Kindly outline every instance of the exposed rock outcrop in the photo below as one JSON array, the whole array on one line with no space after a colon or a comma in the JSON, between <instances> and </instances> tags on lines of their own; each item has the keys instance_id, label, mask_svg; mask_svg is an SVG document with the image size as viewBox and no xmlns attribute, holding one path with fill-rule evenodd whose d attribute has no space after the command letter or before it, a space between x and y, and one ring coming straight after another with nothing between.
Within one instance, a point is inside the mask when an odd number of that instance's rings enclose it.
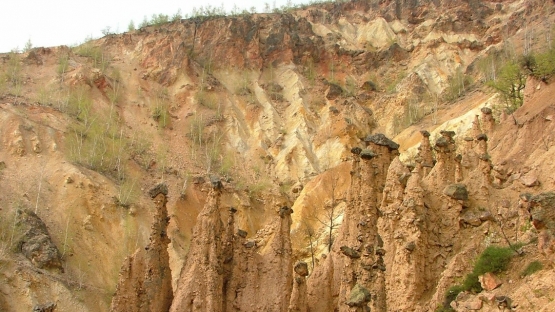
<instances>
[{"instance_id":1,"label":"exposed rock outcrop","mask_svg":"<svg viewBox=\"0 0 555 312\"><path fill-rule=\"evenodd\" d=\"M234 216L236 209L230 208L226 227L221 220L220 211L221 207L220 198L223 190L219 185L211 182L212 186L206 203L199 216L195 227L190 251L180 278L174 301L170 311L267 311L284 312L288 310L293 286L293 275L292 254L290 237L291 217L292 210L285 206L279 208L276 220L270 232L274 235L269 240L264 250L259 250L255 240L247 240L247 233L240 229L235 231Z\"/></svg>"},{"instance_id":2,"label":"exposed rock outcrop","mask_svg":"<svg viewBox=\"0 0 555 312\"><path fill-rule=\"evenodd\" d=\"M18 239L18 248L32 263L35 267L43 269L52 269L60 271L63 271L60 253L57 247L52 241L45 224L35 213L29 210L17 210L17 219L18 233L21 233Z\"/></svg>"},{"instance_id":3,"label":"exposed rock outcrop","mask_svg":"<svg viewBox=\"0 0 555 312\"><path fill-rule=\"evenodd\" d=\"M366 148L352 148L352 154L351 187L348 201L339 233L333 244L332 251L327 257L325 262L315 269L308 284L308 291L309 309L316 311L331 311L337 309L341 311L363 311L370 308L375 311L386 311L384 264L383 256L388 252L384 249L383 242L378 233L377 221L379 216L379 208L384 190L387 172L392 161L398 154L398 144L390 140L382 134L377 134L365 137ZM358 297L358 295L352 294L355 284L373 294L372 303L369 299L353 303L351 295ZM330 295L329 299L321 300L321 294Z\"/></svg>"},{"instance_id":4,"label":"exposed rock outcrop","mask_svg":"<svg viewBox=\"0 0 555 312\"><path fill-rule=\"evenodd\" d=\"M529 208L532 224L538 232L538 248L544 253L552 257L555 252L555 193L551 192L543 193L533 196L529 200Z\"/></svg>"},{"instance_id":5,"label":"exposed rock outcrop","mask_svg":"<svg viewBox=\"0 0 555 312\"><path fill-rule=\"evenodd\" d=\"M159 184L148 192L155 202L155 212L148 245L143 249L139 249L126 259L121 269L117 288L111 304L111 311L135 312L150 311L169 311L173 298L173 292L171 282L171 274L169 266L169 256L167 248L170 241L167 235L167 228L169 219L166 206L168 190L165 184Z\"/></svg>"},{"instance_id":6,"label":"exposed rock outcrop","mask_svg":"<svg viewBox=\"0 0 555 312\"><path fill-rule=\"evenodd\" d=\"M293 288L289 305L288 312L306 312L308 308L307 295L307 291L306 278L308 275L308 265L304 262L298 262L294 268L296 275L294 279Z\"/></svg>"},{"instance_id":7,"label":"exposed rock outcrop","mask_svg":"<svg viewBox=\"0 0 555 312\"><path fill-rule=\"evenodd\" d=\"M225 232L225 228L221 219L219 210L220 206L221 189L214 188L209 191L207 202L197 218L197 222L193 231L193 236L189 253L181 274L173 303L170 311L210 311L219 312L223 311L223 302L224 296L223 292L224 278L223 271L224 255L224 240L222 240Z\"/></svg>"}]
</instances>

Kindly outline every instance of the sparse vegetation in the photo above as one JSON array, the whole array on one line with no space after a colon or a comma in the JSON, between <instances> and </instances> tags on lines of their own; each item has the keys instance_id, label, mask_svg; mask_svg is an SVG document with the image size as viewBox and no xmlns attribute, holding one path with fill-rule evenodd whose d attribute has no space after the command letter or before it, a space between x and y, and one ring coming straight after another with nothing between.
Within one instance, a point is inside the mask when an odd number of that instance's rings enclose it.
<instances>
[{"instance_id":1,"label":"sparse vegetation","mask_svg":"<svg viewBox=\"0 0 555 312\"><path fill-rule=\"evenodd\" d=\"M110 64L111 60L108 54L104 51L102 47L94 45L91 38L87 38L84 43L74 48L74 53L80 56L90 58L92 61L92 66L99 69L103 74L107 70Z\"/></svg>"},{"instance_id":2,"label":"sparse vegetation","mask_svg":"<svg viewBox=\"0 0 555 312\"><path fill-rule=\"evenodd\" d=\"M69 54L65 53L59 58L58 62L57 71L57 72L60 77L63 78L63 76L66 72L68 68L69 64Z\"/></svg>"},{"instance_id":3,"label":"sparse vegetation","mask_svg":"<svg viewBox=\"0 0 555 312\"><path fill-rule=\"evenodd\" d=\"M524 276L528 276L533 274L543 269L543 266L541 262L537 261L532 261L534 262L529 263L526 268L522 271L521 275Z\"/></svg>"},{"instance_id":4,"label":"sparse vegetation","mask_svg":"<svg viewBox=\"0 0 555 312\"><path fill-rule=\"evenodd\" d=\"M444 99L448 101L453 101L467 93L472 83L472 80L471 76L464 74L460 68L459 68L454 75L450 78L448 82L448 86L444 92Z\"/></svg>"},{"instance_id":5,"label":"sparse vegetation","mask_svg":"<svg viewBox=\"0 0 555 312\"><path fill-rule=\"evenodd\" d=\"M488 272L495 273L499 273L506 270L512 257L516 253L509 247L489 246L479 256L474 265L472 272L468 273L460 285L455 285L449 288L445 295L445 300L442 307L436 309L436 312L441 311L452 311L450 304L457 296L460 292L467 291L478 293L482 291L481 285L477 277Z\"/></svg>"},{"instance_id":6,"label":"sparse vegetation","mask_svg":"<svg viewBox=\"0 0 555 312\"><path fill-rule=\"evenodd\" d=\"M169 96L167 89L162 89L158 91L151 104L151 115L153 119L157 121L159 126L162 128L166 128L170 126L171 122L171 116L169 111L170 107Z\"/></svg>"},{"instance_id":7,"label":"sparse vegetation","mask_svg":"<svg viewBox=\"0 0 555 312\"><path fill-rule=\"evenodd\" d=\"M7 57L7 66L5 66L5 70L3 75L0 78L1 81L5 81L4 92L8 92L17 98L21 95L21 92L23 81L22 65L21 63L20 54L16 50L12 50Z\"/></svg>"}]
</instances>

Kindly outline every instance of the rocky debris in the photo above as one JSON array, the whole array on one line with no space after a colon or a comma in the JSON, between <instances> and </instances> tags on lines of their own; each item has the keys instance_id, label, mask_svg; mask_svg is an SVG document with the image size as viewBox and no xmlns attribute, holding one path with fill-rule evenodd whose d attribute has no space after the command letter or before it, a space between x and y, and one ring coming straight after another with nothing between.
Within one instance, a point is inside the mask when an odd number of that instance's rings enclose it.
<instances>
[{"instance_id":1,"label":"rocky debris","mask_svg":"<svg viewBox=\"0 0 555 312\"><path fill-rule=\"evenodd\" d=\"M0 171L4 170L5 168L6 170L6 163L4 161L0 161Z\"/></svg>"},{"instance_id":2,"label":"rocky debris","mask_svg":"<svg viewBox=\"0 0 555 312\"><path fill-rule=\"evenodd\" d=\"M466 188L466 185L456 183L458 184L452 184L445 187L443 191L443 194L452 198L452 199L459 200L468 200L468 192Z\"/></svg>"},{"instance_id":3,"label":"rocky debris","mask_svg":"<svg viewBox=\"0 0 555 312\"><path fill-rule=\"evenodd\" d=\"M366 91L368 92L372 92L377 91L377 87L375 83L371 81L365 81L362 86L361 88Z\"/></svg>"},{"instance_id":4,"label":"rocky debris","mask_svg":"<svg viewBox=\"0 0 555 312\"><path fill-rule=\"evenodd\" d=\"M488 272L484 274L479 276L478 278L482 288L487 291L491 291L495 289L501 285L501 281L492 273Z\"/></svg>"},{"instance_id":5,"label":"rocky debris","mask_svg":"<svg viewBox=\"0 0 555 312\"><path fill-rule=\"evenodd\" d=\"M156 186L149 190L148 195L152 198L154 198L160 194L167 196L168 194L168 189L166 184L161 183L161 184L156 185Z\"/></svg>"},{"instance_id":6,"label":"rocky debris","mask_svg":"<svg viewBox=\"0 0 555 312\"><path fill-rule=\"evenodd\" d=\"M360 155L362 151L363 150L359 147L355 147L351 148L351 153L356 155Z\"/></svg>"},{"instance_id":7,"label":"rocky debris","mask_svg":"<svg viewBox=\"0 0 555 312\"><path fill-rule=\"evenodd\" d=\"M368 143L373 143L377 145L386 146L391 150L395 150L399 149L399 144L396 143L388 138L383 134L381 133L377 133L379 134L370 135L365 138L364 141Z\"/></svg>"},{"instance_id":8,"label":"rocky debris","mask_svg":"<svg viewBox=\"0 0 555 312\"><path fill-rule=\"evenodd\" d=\"M334 83L328 83L329 87L326 97L329 100L334 100L342 95L344 91L343 90L340 86Z\"/></svg>"},{"instance_id":9,"label":"rocky debris","mask_svg":"<svg viewBox=\"0 0 555 312\"><path fill-rule=\"evenodd\" d=\"M348 257L353 258L360 258L361 256L359 252L347 246L341 246L340 249L343 254Z\"/></svg>"},{"instance_id":10,"label":"rocky debris","mask_svg":"<svg viewBox=\"0 0 555 312\"><path fill-rule=\"evenodd\" d=\"M36 305L34 306L32 311L35 312L54 312L56 308L56 303L52 303L49 303L41 305Z\"/></svg>"},{"instance_id":11,"label":"rocky debris","mask_svg":"<svg viewBox=\"0 0 555 312\"><path fill-rule=\"evenodd\" d=\"M239 229L237 231L237 235L242 238L246 238L248 233L246 231Z\"/></svg>"},{"instance_id":12,"label":"rocky debris","mask_svg":"<svg viewBox=\"0 0 555 312\"><path fill-rule=\"evenodd\" d=\"M481 219L480 216L470 211L467 211L461 215L459 223L462 225L468 225L476 227L481 225L484 220Z\"/></svg>"},{"instance_id":13,"label":"rocky debris","mask_svg":"<svg viewBox=\"0 0 555 312\"><path fill-rule=\"evenodd\" d=\"M555 192L546 192L530 197L528 204L528 210L531 216L532 224L538 232L538 248L543 252L550 255L555 253Z\"/></svg>"},{"instance_id":14,"label":"rocky debris","mask_svg":"<svg viewBox=\"0 0 555 312\"><path fill-rule=\"evenodd\" d=\"M21 233L18 239L18 250L33 263L32 264L38 268L45 269L54 269L63 272L60 253L58 249L52 241L45 224L35 213L29 210L17 210L17 229L18 233Z\"/></svg>"},{"instance_id":15,"label":"rocky debris","mask_svg":"<svg viewBox=\"0 0 555 312\"><path fill-rule=\"evenodd\" d=\"M513 307L512 300L510 297L501 295L496 295L495 297L495 301L497 305L498 309L499 309L506 310L504 309L512 310Z\"/></svg>"},{"instance_id":16,"label":"rocky debris","mask_svg":"<svg viewBox=\"0 0 555 312\"><path fill-rule=\"evenodd\" d=\"M221 180L218 176L211 175L210 177L210 181L212 188L217 189L221 189L223 186Z\"/></svg>"},{"instance_id":17,"label":"rocky debris","mask_svg":"<svg viewBox=\"0 0 555 312\"><path fill-rule=\"evenodd\" d=\"M519 180L524 186L529 187L533 187L538 186L540 185L540 181L538 180L538 176L536 172L535 171L531 171L523 175L519 178Z\"/></svg>"},{"instance_id":18,"label":"rocky debris","mask_svg":"<svg viewBox=\"0 0 555 312\"><path fill-rule=\"evenodd\" d=\"M167 235L167 228L169 220L166 206L167 202L167 185L159 184L148 192L153 199L156 208L149 238L149 242L145 248L136 250L133 255L125 259L121 269L116 291L111 303L110 311L134 312L143 311L168 311L172 303L173 293L171 282L171 273L169 263L168 245L170 241Z\"/></svg>"},{"instance_id":19,"label":"rocky debris","mask_svg":"<svg viewBox=\"0 0 555 312\"><path fill-rule=\"evenodd\" d=\"M371 301L371 295L369 291L364 287L357 283L350 291L349 300L345 302L348 306L353 307L363 307L367 305L367 303Z\"/></svg>"},{"instance_id":20,"label":"rocky debris","mask_svg":"<svg viewBox=\"0 0 555 312\"><path fill-rule=\"evenodd\" d=\"M483 305L483 301L479 298L467 292L462 292L457 295L455 300L450 303L451 308L457 311L472 311L481 310Z\"/></svg>"}]
</instances>

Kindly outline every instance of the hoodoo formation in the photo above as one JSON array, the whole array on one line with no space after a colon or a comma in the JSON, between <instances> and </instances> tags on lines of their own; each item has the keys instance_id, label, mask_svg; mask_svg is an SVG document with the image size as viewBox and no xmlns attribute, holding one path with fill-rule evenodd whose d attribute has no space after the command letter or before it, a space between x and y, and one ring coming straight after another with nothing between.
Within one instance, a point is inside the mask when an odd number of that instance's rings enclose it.
<instances>
[{"instance_id":1,"label":"hoodoo formation","mask_svg":"<svg viewBox=\"0 0 555 312\"><path fill-rule=\"evenodd\" d=\"M161 15L133 30L88 41L75 47L43 47L0 55L0 311L273 311L277 312L390 311L555 311L555 180L552 173L555 168L555 43L555 4L547 0L328 1L282 8L265 13L198 11L195 16L168 21Z\"/></svg>"}]
</instances>

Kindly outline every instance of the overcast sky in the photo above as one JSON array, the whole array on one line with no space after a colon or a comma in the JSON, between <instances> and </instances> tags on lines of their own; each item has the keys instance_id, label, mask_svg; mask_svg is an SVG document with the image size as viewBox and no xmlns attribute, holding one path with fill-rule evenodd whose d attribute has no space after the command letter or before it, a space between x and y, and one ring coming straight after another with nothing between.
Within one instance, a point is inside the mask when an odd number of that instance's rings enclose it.
<instances>
[{"instance_id":1,"label":"overcast sky","mask_svg":"<svg viewBox=\"0 0 555 312\"><path fill-rule=\"evenodd\" d=\"M176 0L159 0L155 1L131 0L32 0L2 0L0 11L0 52L8 52L16 48L22 50L29 39L34 47L46 47L62 45L71 45L81 43L89 36L97 38L102 36L102 30L109 26L114 31L125 32L131 20L138 26L145 16L149 19L154 14L164 13L171 16L181 9L183 14L190 13L193 7L204 5L221 6L223 0L202 0L198 1ZM278 8L285 4L287 0L236 0L232 2L225 2L224 8L229 12L235 3L239 8L248 8L255 6L258 12L262 11L266 2L273 6L274 2ZM307 3L309 0L294 0L293 3Z\"/></svg>"}]
</instances>

